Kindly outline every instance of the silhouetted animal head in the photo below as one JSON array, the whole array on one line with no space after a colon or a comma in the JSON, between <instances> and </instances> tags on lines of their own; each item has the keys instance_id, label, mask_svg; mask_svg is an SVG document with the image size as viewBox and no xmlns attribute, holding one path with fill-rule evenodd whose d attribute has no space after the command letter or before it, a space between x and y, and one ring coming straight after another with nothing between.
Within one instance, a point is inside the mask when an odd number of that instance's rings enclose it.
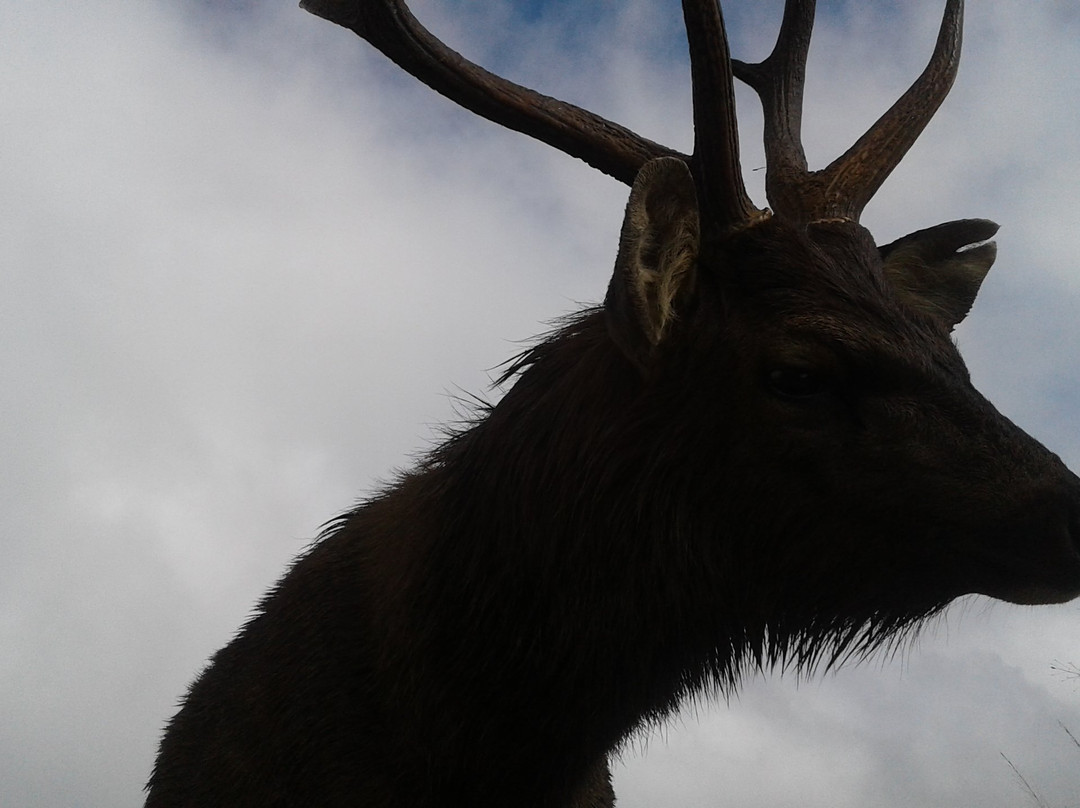
<instances>
[{"instance_id":1,"label":"silhouetted animal head","mask_svg":"<svg viewBox=\"0 0 1080 808\"><path fill-rule=\"evenodd\" d=\"M715 498L757 510L746 553L774 566L778 588L790 589L806 579L825 599L822 570L848 570L835 585L872 603L882 599L928 606L970 591L1024 603L1068 600L1080 592L1080 484L1058 459L999 414L973 387L949 332L966 315L993 260L995 223L966 219L923 230L880 248L857 222L864 207L948 94L960 59L962 0L948 0L933 57L916 82L853 147L822 171L808 171L800 134L805 63L814 15L813 1L789 0L775 49L761 64L732 61L716 0L684 0L694 91L695 151L683 156L586 111L518 87L471 64L426 33L398 0L363 3L306 0L307 9L351 28L432 87L485 117L535 136L633 185L605 310L610 336L649 386L678 390L670 418L687 419L683 462L692 477L723 482ZM763 99L769 211L755 208L745 191L739 167L732 76L749 83ZM718 526L733 518L717 513Z\"/></svg>"}]
</instances>

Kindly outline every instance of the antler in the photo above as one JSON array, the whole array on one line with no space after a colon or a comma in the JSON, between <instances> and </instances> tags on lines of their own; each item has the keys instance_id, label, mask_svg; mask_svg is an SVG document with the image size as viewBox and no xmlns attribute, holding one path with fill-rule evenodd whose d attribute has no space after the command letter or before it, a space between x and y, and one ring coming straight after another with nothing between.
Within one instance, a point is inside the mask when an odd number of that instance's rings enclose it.
<instances>
[{"instance_id":1,"label":"antler","mask_svg":"<svg viewBox=\"0 0 1080 808\"><path fill-rule=\"evenodd\" d=\"M490 120L536 138L584 161L626 184L631 184L642 164L655 157L672 156L688 161L694 170L705 210L704 220L720 231L760 216L745 191L739 166L730 58L717 0L684 0L694 80L695 154L692 158L642 137L622 126L576 106L540 94L488 72L446 46L423 27L400 0L302 0L301 8L356 32L408 72L453 101Z\"/></svg>"},{"instance_id":2,"label":"antler","mask_svg":"<svg viewBox=\"0 0 1080 808\"><path fill-rule=\"evenodd\" d=\"M705 225L714 236L748 224L765 215L750 202L741 175L732 73L755 89L765 109L766 186L768 198L779 216L801 223L828 218L858 219L865 205L905 154L945 98L955 77L960 53L963 0L948 0L934 53L926 69L902 97L851 148L822 171L808 171L801 139L801 112L806 59L814 17L815 0L787 0L781 30L772 54L758 65L731 60L719 0L683 0L693 82L695 149L691 158L579 107L545 96L490 73L449 48L418 23L401 0L302 0L300 7L357 33L410 73L445 96L487 119L539 139L630 185L643 163L659 156L674 156L690 162L696 180Z\"/></svg>"},{"instance_id":3,"label":"antler","mask_svg":"<svg viewBox=\"0 0 1080 808\"><path fill-rule=\"evenodd\" d=\"M762 216L763 212L754 207L746 192L741 173L731 59L721 10L717 0L682 0L691 62L695 139L693 160L696 170L703 222L711 231L721 233L726 229L743 225Z\"/></svg>"},{"instance_id":4,"label":"antler","mask_svg":"<svg viewBox=\"0 0 1080 808\"><path fill-rule=\"evenodd\" d=\"M401 0L301 0L301 8L351 30L377 48L398 65L436 91L477 114L503 126L529 135L584 161L603 172L629 185L645 162L655 157L673 156L688 160L687 156L645 138L620 125L579 107L538 93L497 76L469 61L437 39L418 22Z\"/></svg>"},{"instance_id":5,"label":"antler","mask_svg":"<svg viewBox=\"0 0 1080 808\"><path fill-rule=\"evenodd\" d=\"M773 51L763 62L754 65L732 60L735 75L759 93L765 114L766 187L769 200L777 214L794 221L806 222L828 218L846 218L857 222L865 205L904 156L944 100L956 76L962 41L963 0L948 0L933 55L921 75L903 95L850 149L821 171L808 171L801 140L801 112L806 59L814 16L815 0L787 0L781 30Z\"/></svg>"}]
</instances>

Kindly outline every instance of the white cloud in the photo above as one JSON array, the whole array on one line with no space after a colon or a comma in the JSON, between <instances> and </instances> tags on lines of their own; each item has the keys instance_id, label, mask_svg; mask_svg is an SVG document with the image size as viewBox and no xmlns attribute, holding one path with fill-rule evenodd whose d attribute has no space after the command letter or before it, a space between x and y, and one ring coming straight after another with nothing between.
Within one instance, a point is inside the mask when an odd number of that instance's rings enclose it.
<instances>
[{"instance_id":1,"label":"white cloud","mask_svg":"<svg viewBox=\"0 0 1080 808\"><path fill-rule=\"evenodd\" d=\"M255 600L325 521L433 440L430 426L453 417L446 390L482 391L492 368L553 317L603 295L626 190L564 157L462 113L391 69L352 36L294 9L252 11L239 19L255 28L223 44L211 17L175 14L154 4L99 1L0 7L4 161L0 161L0 390L4 559L0 570L0 773L5 799L22 806L137 804L163 722L199 665L234 632ZM902 662L872 664L809 684L752 681L737 701L673 728L619 771L620 805L1016 805L1025 802L998 753L1005 752L1055 805L1075 796L1078 766L1054 720L1080 727L1077 685L1050 675L1053 659L1076 660L1076 606L1029 610L1000 606L957 611ZM971 4L961 79L939 116L866 216L883 240L943 219L984 214L1002 221L1001 259L960 339L981 386L1007 412L1080 466L1073 426L1080 404L1072 345L1077 344L1076 214L1078 18L1063 5L1014 2ZM591 104L653 137L687 149L685 68L664 59L664 10L640 0L621 11L616 43L644 49L649 61L613 44L556 58L560 43L538 28L510 44L515 69L539 74L545 91ZM919 1L881 30L869 5L854 20L827 8L817 37L806 114L811 153L829 160L917 74L930 49L939 3ZM481 28L458 26L445 5L423 6L467 52L487 41ZM748 167L755 165L755 111L744 102ZM774 3L753 14L730 14L733 26L772 14ZM754 29L734 40L769 41Z\"/></svg>"}]
</instances>

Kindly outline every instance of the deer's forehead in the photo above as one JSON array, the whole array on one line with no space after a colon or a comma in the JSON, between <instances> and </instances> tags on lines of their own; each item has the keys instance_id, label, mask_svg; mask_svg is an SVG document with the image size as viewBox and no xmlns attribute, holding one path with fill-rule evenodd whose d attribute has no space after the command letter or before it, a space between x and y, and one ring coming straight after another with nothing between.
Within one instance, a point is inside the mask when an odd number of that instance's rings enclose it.
<instances>
[{"instance_id":1,"label":"deer's forehead","mask_svg":"<svg viewBox=\"0 0 1080 808\"><path fill-rule=\"evenodd\" d=\"M812 297L879 296L887 290L881 259L871 234L859 225L848 222L797 228L779 220L770 220L757 227L748 229L722 246L713 262L720 272L730 275L735 284L752 293L794 292Z\"/></svg>"},{"instance_id":2,"label":"deer's forehead","mask_svg":"<svg viewBox=\"0 0 1080 808\"><path fill-rule=\"evenodd\" d=\"M906 327L909 317L884 275L879 261L875 256L856 263L851 261L836 263L817 257L802 260L780 261L743 268L728 289L735 306L744 306L757 317L767 320L796 323L802 328L827 332L844 332L855 329Z\"/></svg>"},{"instance_id":3,"label":"deer's forehead","mask_svg":"<svg viewBox=\"0 0 1080 808\"><path fill-rule=\"evenodd\" d=\"M931 348L935 353L938 346L951 349L954 345L945 330L921 320L913 320L903 316L889 316L891 312L852 307L856 310L846 309L817 310L791 314L781 319L777 332L790 340L817 344L840 352L861 353L885 351L891 353L899 351L904 352L913 348L923 351Z\"/></svg>"},{"instance_id":4,"label":"deer's forehead","mask_svg":"<svg viewBox=\"0 0 1080 808\"><path fill-rule=\"evenodd\" d=\"M850 369L875 375L892 374L896 379L967 378L967 371L953 340L944 326L919 316L896 316L888 311L864 312L862 317L856 317L845 311L815 311L785 317L782 328L775 333L772 351L795 356L804 355L811 360L825 356Z\"/></svg>"}]
</instances>

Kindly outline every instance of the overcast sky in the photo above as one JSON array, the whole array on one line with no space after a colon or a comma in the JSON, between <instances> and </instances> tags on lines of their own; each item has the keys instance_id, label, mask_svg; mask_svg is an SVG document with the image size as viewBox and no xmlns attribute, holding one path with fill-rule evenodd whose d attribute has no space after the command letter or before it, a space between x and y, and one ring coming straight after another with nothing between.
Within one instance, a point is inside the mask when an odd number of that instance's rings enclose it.
<instances>
[{"instance_id":1,"label":"overcast sky","mask_svg":"<svg viewBox=\"0 0 1080 808\"><path fill-rule=\"evenodd\" d=\"M601 297L612 265L626 188L570 158L461 112L392 67L353 35L286 4L42 0L0 4L0 653L0 807L138 806L162 727L189 681L322 524L431 445L440 423L454 417L453 393L484 393L492 370L555 317ZM1025 608L968 598L903 653L802 682L777 676L749 681L732 704L702 705L626 751L615 775L621 806L987 807L1035 805L1001 755L1006 755L1053 808L1080 806L1080 755L1058 723L1080 734L1080 682L1053 667L1080 663L1080 606ZM1076 269L1080 176L1080 6L1066 0L971 0L960 76L950 99L863 217L880 242L945 220L979 215L1001 222L998 262L958 339L978 385L1004 411L1080 469L1080 274ZM417 0L416 14L460 51L513 78L596 110L676 148L690 148L689 88L677 0L529 3ZM806 142L815 168L842 151L915 78L931 51L942 1L822 3L807 87ZM734 52L748 60L764 57L776 32L780 1L728 3ZM751 96L739 95L748 183L763 204L759 112Z\"/></svg>"}]
</instances>

